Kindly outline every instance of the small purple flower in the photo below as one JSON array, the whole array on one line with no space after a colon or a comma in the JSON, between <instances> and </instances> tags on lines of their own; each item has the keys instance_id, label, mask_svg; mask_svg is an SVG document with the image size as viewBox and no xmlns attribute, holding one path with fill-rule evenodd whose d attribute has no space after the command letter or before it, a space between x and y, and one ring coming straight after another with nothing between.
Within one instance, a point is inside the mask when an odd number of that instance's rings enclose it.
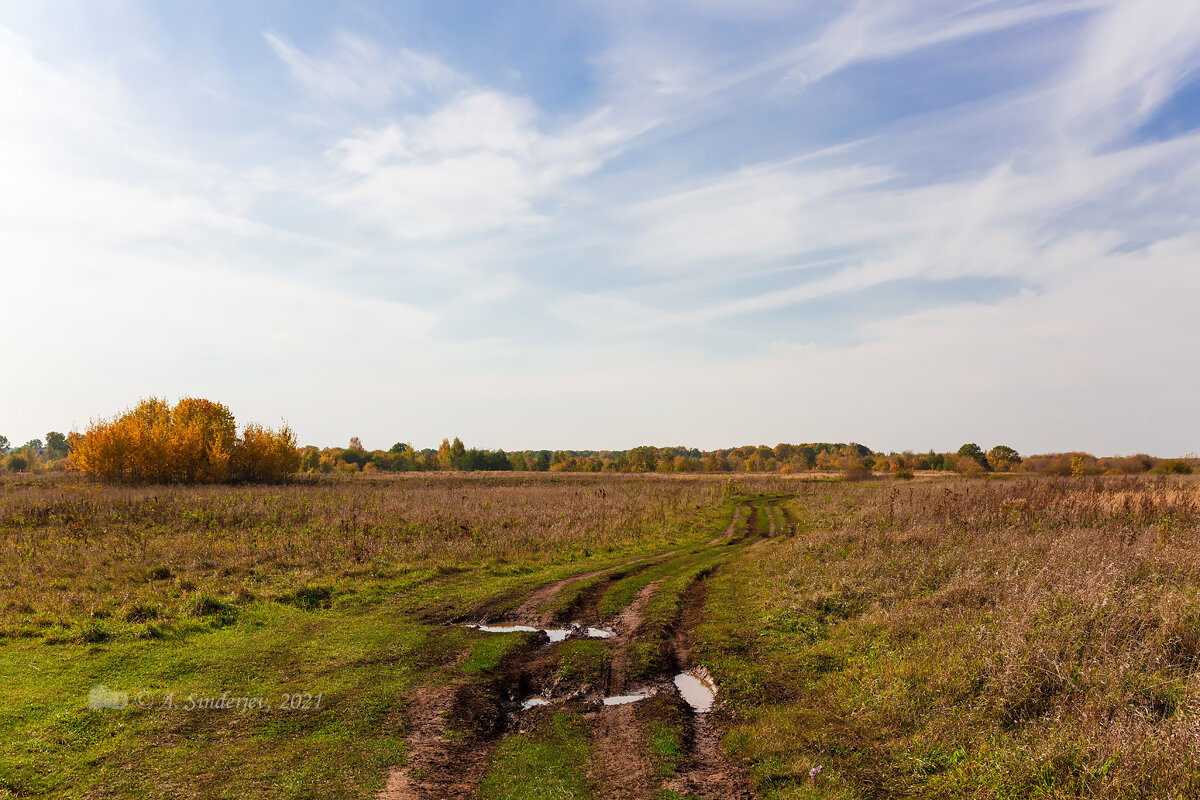
<instances>
[{"instance_id":1,"label":"small purple flower","mask_svg":"<svg viewBox=\"0 0 1200 800\"><path fill-rule=\"evenodd\" d=\"M810 779L813 784L815 784L818 777L822 771L823 767L819 765L810 770Z\"/></svg>"}]
</instances>

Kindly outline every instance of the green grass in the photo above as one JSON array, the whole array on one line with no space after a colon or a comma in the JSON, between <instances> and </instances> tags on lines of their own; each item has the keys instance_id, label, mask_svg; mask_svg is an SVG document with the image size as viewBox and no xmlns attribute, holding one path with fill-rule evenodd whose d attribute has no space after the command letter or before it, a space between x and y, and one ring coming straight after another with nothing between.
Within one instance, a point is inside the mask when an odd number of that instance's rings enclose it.
<instances>
[{"instance_id":1,"label":"green grass","mask_svg":"<svg viewBox=\"0 0 1200 800\"><path fill-rule=\"evenodd\" d=\"M585 771L590 755L589 743L581 719L568 712L555 712L531 734L509 736L502 741L493 755L486 775L481 783L479 795L482 800L580 800L594 796Z\"/></svg>"},{"instance_id":2,"label":"green grass","mask_svg":"<svg viewBox=\"0 0 1200 800\"><path fill-rule=\"evenodd\" d=\"M684 737L679 725L659 720L650 722L647 731L649 744L656 777L663 779L674 776L679 766L686 756L684 745Z\"/></svg>"},{"instance_id":3,"label":"green grass","mask_svg":"<svg viewBox=\"0 0 1200 800\"><path fill-rule=\"evenodd\" d=\"M562 643L557 650L557 667L559 676L566 681L579 684L589 683L594 684L598 683L603 679L612 655L611 646L603 640L573 639Z\"/></svg>"},{"instance_id":4,"label":"green grass","mask_svg":"<svg viewBox=\"0 0 1200 800\"><path fill-rule=\"evenodd\" d=\"M475 675L486 673L496 669L509 654L527 647L539 634L528 632L493 633L462 629L461 634L469 636L470 642L470 652L459 667L465 673Z\"/></svg>"},{"instance_id":5,"label":"green grass","mask_svg":"<svg viewBox=\"0 0 1200 800\"><path fill-rule=\"evenodd\" d=\"M432 679L420 662L439 647L435 632L381 613L366 618L333 614L317 617L283 606L254 605L244 610L238 622L181 639L159 641L112 639L101 644L48 647L34 640L14 640L0 648L0 723L7 743L0 764L0 797L91 797L102 791L115 796L176 797L183 786L203 797L359 797L379 784L385 770L403 757L399 698L414 681ZM264 698L270 709L214 710L196 707L196 699L224 694ZM100 685L128 695L129 705L122 709L88 709L89 691ZM283 697L308 693L308 709L281 709ZM197 754L203 753L203 769L198 771Z\"/></svg>"}]
</instances>

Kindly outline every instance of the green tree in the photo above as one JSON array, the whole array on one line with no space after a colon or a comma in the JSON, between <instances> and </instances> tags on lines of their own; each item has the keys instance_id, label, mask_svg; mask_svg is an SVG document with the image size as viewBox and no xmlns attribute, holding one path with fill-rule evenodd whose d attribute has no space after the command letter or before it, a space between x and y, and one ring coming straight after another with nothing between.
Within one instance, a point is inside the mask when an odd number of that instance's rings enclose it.
<instances>
[{"instance_id":1,"label":"green tree","mask_svg":"<svg viewBox=\"0 0 1200 800\"><path fill-rule=\"evenodd\" d=\"M961 446L957 452L958 456L972 459L984 470L990 471L991 467L988 462L986 455L976 443L969 443Z\"/></svg>"},{"instance_id":2,"label":"green tree","mask_svg":"<svg viewBox=\"0 0 1200 800\"><path fill-rule=\"evenodd\" d=\"M67 457L69 451L66 436L59 432L51 431L46 434L46 448L48 457L52 459Z\"/></svg>"},{"instance_id":3,"label":"green tree","mask_svg":"<svg viewBox=\"0 0 1200 800\"><path fill-rule=\"evenodd\" d=\"M455 437L449 449L450 465L452 469L461 470L469 470L471 467L471 462L464 444L459 437Z\"/></svg>"},{"instance_id":4,"label":"green tree","mask_svg":"<svg viewBox=\"0 0 1200 800\"><path fill-rule=\"evenodd\" d=\"M994 470L1007 472L1023 462L1017 450L1005 445L997 445L987 452L987 461Z\"/></svg>"},{"instance_id":5,"label":"green tree","mask_svg":"<svg viewBox=\"0 0 1200 800\"><path fill-rule=\"evenodd\" d=\"M641 446L632 449L628 452L628 456L631 468L635 471L644 472L654 472L657 468L657 454L656 449L652 446Z\"/></svg>"},{"instance_id":6,"label":"green tree","mask_svg":"<svg viewBox=\"0 0 1200 800\"><path fill-rule=\"evenodd\" d=\"M9 446L9 440L6 436L0 435L0 453L7 453Z\"/></svg>"}]
</instances>

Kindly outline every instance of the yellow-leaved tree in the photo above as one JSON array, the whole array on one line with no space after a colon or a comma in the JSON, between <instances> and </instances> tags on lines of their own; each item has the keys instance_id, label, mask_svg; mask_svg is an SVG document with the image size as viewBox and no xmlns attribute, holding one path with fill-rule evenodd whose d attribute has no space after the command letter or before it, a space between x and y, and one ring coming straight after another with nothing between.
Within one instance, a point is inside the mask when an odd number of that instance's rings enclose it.
<instances>
[{"instance_id":1,"label":"yellow-leaved tree","mask_svg":"<svg viewBox=\"0 0 1200 800\"><path fill-rule=\"evenodd\" d=\"M72 468L102 480L125 483L220 483L230 481L277 482L298 469L299 459L294 433L285 425L276 432L255 424L248 424L239 438L233 413L223 404L199 398L183 398L173 408L164 400L150 398L141 401L137 406L110 420L93 420L86 432L70 434Z\"/></svg>"}]
</instances>

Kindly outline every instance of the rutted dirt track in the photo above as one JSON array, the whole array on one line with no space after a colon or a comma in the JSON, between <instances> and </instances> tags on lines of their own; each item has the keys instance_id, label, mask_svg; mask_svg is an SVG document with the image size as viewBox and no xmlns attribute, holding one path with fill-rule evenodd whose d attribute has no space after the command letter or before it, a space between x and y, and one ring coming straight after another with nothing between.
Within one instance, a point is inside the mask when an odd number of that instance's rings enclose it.
<instances>
[{"instance_id":1,"label":"rutted dirt track","mask_svg":"<svg viewBox=\"0 0 1200 800\"><path fill-rule=\"evenodd\" d=\"M758 508L740 505L724 534L709 543L709 549L665 553L618 567L579 573L538 587L500 618L538 627L562 623L564 613L611 631L611 637L600 640L608 655L602 678L567 678L558 661L563 645L549 643L543 633L509 655L484 679L455 678L443 686L416 688L407 699L406 717L410 726L406 764L393 769L377 800L425 800L475 797L496 746L508 736L524 736L548 724L553 714L567 709L584 722L592 755L586 771L598 798L652 798L666 790L711 800L755 797L747 777L720 745L726 718L718 701L712 713L694 713L676 691L672 678L680 670L694 667L691 657L692 633L702 617L707 578L728 554L739 552L760 537L754 532ZM668 770L654 760L648 731L669 724L681 732L682 753ZM644 618L647 605L664 591L678 604L673 619L666 621L660 609L653 623ZM623 596L632 598L614 615L599 614L601 596L620 585L630 587ZM568 635L567 642L585 638L588 628L578 627ZM623 695L646 695L650 699L625 702ZM566 591L571 602L565 605L558 596ZM535 696L540 706L522 704ZM586 588L572 585L591 580ZM658 654L647 661L647 650Z\"/></svg>"}]
</instances>

